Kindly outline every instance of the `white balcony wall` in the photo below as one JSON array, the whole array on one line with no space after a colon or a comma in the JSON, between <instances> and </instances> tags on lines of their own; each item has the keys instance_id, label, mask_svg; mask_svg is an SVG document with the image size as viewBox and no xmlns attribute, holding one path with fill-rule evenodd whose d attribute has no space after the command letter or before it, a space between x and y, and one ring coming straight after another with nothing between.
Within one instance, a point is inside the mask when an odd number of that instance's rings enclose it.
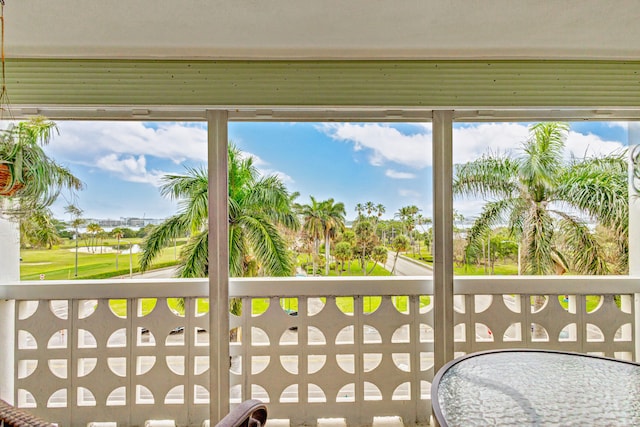
<instances>
[{"instance_id":1,"label":"white balcony wall","mask_svg":"<svg viewBox=\"0 0 640 427\"><path fill-rule=\"evenodd\" d=\"M374 417L397 415L408 425L426 421L430 414L430 386L434 373L432 278L341 278L231 279L228 296L243 298L243 313L230 319L231 336L229 370L231 405L251 397L267 401L271 418L288 419L291 425L315 424L319 418L344 418L348 425L370 425ZM208 318L197 298L207 294L207 280L130 281L16 282L0 286L0 297L17 300L14 334L17 338L14 384L18 404L43 417L71 427L87 425L89 421L116 421L120 425L142 425L148 417L177 420L178 425L198 426L209 416L209 349ZM537 348L573 351L630 359L634 350L634 310L631 297L640 291L640 277L460 277L455 279L455 354L498 348ZM169 297L185 297L185 316L171 310L166 302ZM250 309L254 300L266 300L269 308L261 314Z\"/></svg>"},{"instance_id":2,"label":"white balcony wall","mask_svg":"<svg viewBox=\"0 0 640 427\"><path fill-rule=\"evenodd\" d=\"M0 358L0 393L0 398L8 402L13 403L13 376L14 368L13 363L14 357L14 333L13 329L15 313L14 313L15 301L0 298L0 343L0 348L2 348L3 354ZM17 281L20 277L20 248L18 224L3 217L0 213L0 258L0 285ZM0 209L2 206L2 201L0 201Z\"/></svg>"}]
</instances>

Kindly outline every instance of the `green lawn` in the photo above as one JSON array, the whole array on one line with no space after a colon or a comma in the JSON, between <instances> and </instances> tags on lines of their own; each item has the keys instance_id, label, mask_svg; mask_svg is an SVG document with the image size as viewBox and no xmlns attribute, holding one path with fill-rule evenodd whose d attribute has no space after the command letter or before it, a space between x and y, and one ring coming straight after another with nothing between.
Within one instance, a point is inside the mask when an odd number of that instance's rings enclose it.
<instances>
[{"instance_id":1,"label":"green lawn","mask_svg":"<svg viewBox=\"0 0 640 427\"><path fill-rule=\"evenodd\" d=\"M125 317L127 312L127 300L123 299L109 300L109 306L115 314L121 317ZM157 299L153 298L143 298L141 301L141 306L142 316L149 314L157 306ZM171 310L181 315L184 315L184 308L182 300L179 298L167 298L167 304ZM197 313L207 313L209 309L209 303L208 298L197 298Z\"/></svg>"},{"instance_id":2,"label":"green lawn","mask_svg":"<svg viewBox=\"0 0 640 427\"><path fill-rule=\"evenodd\" d=\"M485 270L483 266L471 265L464 265L460 267L454 265L454 275L485 275ZM517 264L497 264L497 262L494 266L494 271L493 275L518 275L518 268Z\"/></svg>"},{"instance_id":3,"label":"green lawn","mask_svg":"<svg viewBox=\"0 0 640 427\"><path fill-rule=\"evenodd\" d=\"M365 276L361 268L359 260L354 260L349 263L345 263L344 268L340 274L336 272L335 263L332 263L329 272L329 276ZM390 276L390 272L380 265L376 265L372 272L368 273L374 265L373 261L367 264L367 272L369 276ZM302 266L307 263L307 274L312 275L312 267L306 254L298 255L298 265ZM316 265L316 275L324 276L325 268L324 263Z\"/></svg>"},{"instance_id":4,"label":"green lawn","mask_svg":"<svg viewBox=\"0 0 640 427\"><path fill-rule=\"evenodd\" d=\"M45 280L65 280L74 279L75 267L75 244L71 242L49 250L27 249L21 250L21 280L38 280L43 273ZM85 279L104 278L129 274L130 257L128 253L122 253L118 255L118 270L115 269L116 253L95 253L78 252L78 279ZM177 263L173 247L164 249L154 263L153 268L168 267ZM133 253L132 257L134 273L138 271L138 260L139 254ZM120 246L121 250L128 247L130 241L123 239ZM132 244L140 243L141 239L130 239ZM110 241L110 246L116 243Z\"/></svg>"},{"instance_id":5,"label":"green lawn","mask_svg":"<svg viewBox=\"0 0 640 427\"><path fill-rule=\"evenodd\" d=\"M372 313L378 309L383 298L379 296L365 296L363 299L363 313ZM354 314L354 299L351 297L336 297L336 305L345 313ZM254 299L252 302L252 314L257 315L262 314L268 309L269 303L269 299ZM282 298L279 303L283 309L288 312L298 312L298 302L297 298ZM408 296L397 296L392 298L393 303L400 312L407 312ZM429 305L431 300L431 296L420 296L420 308L425 307ZM326 298L322 297L321 301L326 304Z\"/></svg>"}]
</instances>

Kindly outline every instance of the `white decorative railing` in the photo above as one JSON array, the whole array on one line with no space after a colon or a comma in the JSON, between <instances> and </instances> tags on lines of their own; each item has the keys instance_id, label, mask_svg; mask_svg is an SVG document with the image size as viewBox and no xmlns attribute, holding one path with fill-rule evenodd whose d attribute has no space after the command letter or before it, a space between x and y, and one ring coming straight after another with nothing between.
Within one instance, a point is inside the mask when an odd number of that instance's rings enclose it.
<instances>
[{"instance_id":1,"label":"white decorative railing","mask_svg":"<svg viewBox=\"0 0 640 427\"><path fill-rule=\"evenodd\" d=\"M427 421L431 413L430 394L434 360L432 286L431 278L333 278L231 279L230 296L242 299L242 314L231 315L230 376L232 403L255 397L268 403L270 418L288 419L291 425L315 424L319 418L344 418L349 425L367 425L377 416L401 416L406 425ZM175 419L178 425L198 426L208 417L209 399L208 317L206 299L208 284L206 280L30 282L0 286L0 298L16 300L15 329L15 376L16 404L63 426L84 426L91 421L114 421L123 426L142 425L146 419ZM456 354L496 348L542 348L591 353L630 359L634 353L635 312L632 295L640 292L640 278L626 277L493 277L456 277L455 282ZM184 309L175 299L184 299Z\"/></svg>"}]
</instances>

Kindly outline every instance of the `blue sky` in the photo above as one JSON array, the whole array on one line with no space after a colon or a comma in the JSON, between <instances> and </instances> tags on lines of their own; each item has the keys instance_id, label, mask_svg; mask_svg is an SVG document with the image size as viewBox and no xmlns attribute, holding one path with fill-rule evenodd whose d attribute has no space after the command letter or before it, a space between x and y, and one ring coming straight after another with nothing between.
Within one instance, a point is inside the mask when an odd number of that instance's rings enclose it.
<instances>
[{"instance_id":1,"label":"blue sky","mask_svg":"<svg viewBox=\"0 0 640 427\"><path fill-rule=\"evenodd\" d=\"M369 201L386 206L385 218L392 218L401 206L417 205L427 217L432 216L431 169L431 125L427 123L394 124L386 123L256 123L238 122L229 124L229 139L245 153L254 157L256 165L263 174L278 174L291 191L300 191L299 203L308 203L310 194L320 201L329 198L345 203L348 220L355 217L355 204ZM60 121L58 125L60 132L46 149L57 161L67 166L86 183L86 187L73 201L67 196L53 206L55 217L64 218L64 205L74 201L88 218L110 218L131 217L164 218L177 212L177 202L160 197L159 188L162 176L167 173L183 173L186 167L207 165L206 125L202 123L161 122L157 123L123 122ZM517 154L518 148L527 137L527 123L456 123L454 130L454 163L460 163L472 160L487 152ZM627 123L574 122L567 139L567 157L600 154L619 150L629 142ZM479 211L481 200L455 200L454 207L465 216L471 217Z\"/></svg>"}]
</instances>

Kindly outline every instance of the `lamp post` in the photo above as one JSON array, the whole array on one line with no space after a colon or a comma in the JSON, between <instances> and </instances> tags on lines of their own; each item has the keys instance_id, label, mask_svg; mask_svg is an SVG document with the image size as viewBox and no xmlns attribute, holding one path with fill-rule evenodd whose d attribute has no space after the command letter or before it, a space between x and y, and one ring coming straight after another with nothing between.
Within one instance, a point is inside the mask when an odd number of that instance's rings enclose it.
<instances>
[{"instance_id":1,"label":"lamp post","mask_svg":"<svg viewBox=\"0 0 640 427\"><path fill-rule=\"evenodd\" d=\"M77 277L78 275L78 228L76 224L75 231L75 264L74 277Z\"/></svg>"}]
</instances>

